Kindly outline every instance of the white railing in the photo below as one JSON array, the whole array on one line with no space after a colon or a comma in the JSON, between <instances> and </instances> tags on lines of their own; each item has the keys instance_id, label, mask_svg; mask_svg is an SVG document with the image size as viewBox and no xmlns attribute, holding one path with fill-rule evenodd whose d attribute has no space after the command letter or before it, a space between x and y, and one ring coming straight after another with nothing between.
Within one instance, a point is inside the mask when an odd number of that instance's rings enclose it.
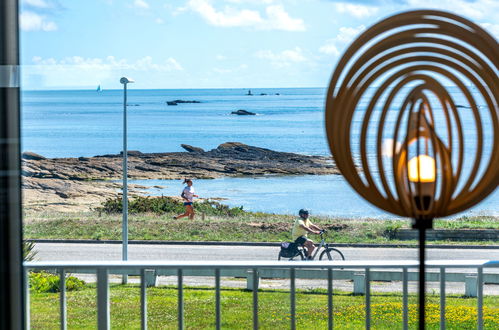
<instances>
[{"instance_id":1,"label":"white railing","mask_svg":"<svg viewBox=\"0 0 499 330\"><path fill-rule=\"evenodd\" d=\"M365 296L365 315L366 329L370 329L371 321L371 295L370 284L372 280L373 269L400 269L402 273L403 328L408 329L408 286L410 270L418 267L418 261L335 261L331 262L321 261L288 261L284 262L268 261L238 261L216 262L212 261L160 262L108 261L110 262L25 262L24 267L26 279L30 270L47 270L57 272L61 278L60 307L60 319L61 329L66 329L67 323L65 277L66 273L97 273L97 313L99 329L110 329L109 280L109 274L118 274L139 275L141 279L141 315L142 329L147 329L147 315L146 278L149 270L154 270L157 275L163 275L170 274L174 270L178 279L178 329L184 329L184 309L183 286L184 276L191 276L193 272L205 276L211 273L215 280L215 329L221 329L220 276L236 276L242 270L252 272L252 288L258 288L259 272L277 271L282 278L286 271L290 280L290 311L291 319L290 328L295 330L296 320L295 298L297 271L310 270L321 270L327 279L328 301L328 328L333 329L333 279L339 279L334 276L345 270L364 270ZM461 268L476 269L477 279L477 329L483 329L483 298L484 268L494 267L499 269L499 261L481 260L441 261L427 261L426 266L430 275L432 270L437 270L439 275L440 289L440 328L445 329L446 280L447 270ZM257 330L259 325L258 314L258 290L253 290L253 328ZM26 284L26 324L29 329L29 288Z\"/></svg>"}]
</instances>

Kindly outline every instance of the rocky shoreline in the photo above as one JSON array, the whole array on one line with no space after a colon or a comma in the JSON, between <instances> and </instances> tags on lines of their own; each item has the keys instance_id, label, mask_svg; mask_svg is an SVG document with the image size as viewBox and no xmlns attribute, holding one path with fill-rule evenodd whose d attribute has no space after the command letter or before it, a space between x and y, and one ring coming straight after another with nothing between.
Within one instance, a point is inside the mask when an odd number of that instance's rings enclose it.
<instances>
[{"instance_id":1,"label":"rocky shoreline","mask_svg":"<svg viewBox=\"0 0 499 330\"><path fill-rule=\"evenodd\" d=\"M197 147L182 145L186 152L157 153L144 153L137 151L128 151L128 178L133 179L182 179L187 177L195 179L206 179L227 176L295 175L317 175L340 174L331 158L318 156L308 156L291 153L279 152L235 142L227 142L214 149L207 151ZM90 157L68 158L48 158L26 151L22 156L23 201L25 209L68 211L84 211L98 206L107 198L116 197L120 192L121 184L118 180L122 179L122 154ZM129 185L131 196L143 193L140 186Z\"/></svg>"}]
</instances>

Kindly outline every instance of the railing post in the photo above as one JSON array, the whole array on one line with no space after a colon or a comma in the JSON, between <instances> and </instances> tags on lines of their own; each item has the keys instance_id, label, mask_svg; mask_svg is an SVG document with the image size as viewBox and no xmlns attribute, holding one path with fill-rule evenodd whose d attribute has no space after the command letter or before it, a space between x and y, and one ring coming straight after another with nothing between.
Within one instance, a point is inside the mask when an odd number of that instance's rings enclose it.
<instances>
[{"instance_id":1,"label":"railing post","mask_svg":"<svg viewBox=\"0 0 499 330\"><path fill-rule=\"evenodd\" d=\"M148 284L146 280L148 270L144 269L141 269L141 328L142 330L146 330L148 326L147 325L147 288Z\"/></svg>"},{"instance_id":2,"label":"railing post","mask_svg":"<svg viewBox=\"0 0 499 330\"><path fill-rule=\"evenodd\" d=\"M470 297L477 297L477 276L475 275L470 275L465 277L465 296Z\"/></svg>"},{"instance_id":3,"label":"railing post","mask_svg":"<svg viewBox=\"0 0 499 330\"><path fill-rule=\"evenodd\" d=\"M406 330L408 329L408 270L405 266L403 269L403 329Z\"/></svg>"},{"instance_id":4,"label":"railing post","mask_svg":"<svg viewBox=\"0 0 499 330\"><path fill-rule=\"evenodd\" d=\"M445 329L446 319L446 314L445 316L446 308L446 280L445 267L441 267L440 270L440 329Z\"/></svg>"},{"instance_id":5,"label":"railing post","mask_svg":"<svg viewBox=\"0 0 499 330\"><path fill-rule=\"evenodd\" d=\"M179 330L183 330L184 328L184 305L183 284L183 271L182 269L178 269L178 299L178 328Z\"/></svg>"},{"instance_id":6,"label":"railing post","mask_svg":"<svg viewBox=\"0 0 499 330\"><path fill-rule=\"evenodd\" d=\"M97 305L98 327L99 330L106 330L110 329L110 319L109 296L108 269L107 268L97 268Z\"/></svg>"},{"instance_id":7,"label":"railing post","mask_svg":"<svg viewBox=\"0 0 499 330\"><path fill-rule=\"evenodd\" d=\"M483 328L483 267L479 266L477 270L478 270L477 283L478 288L477 289L477 310L477 321L478 325L477 326L478 330L482 330Z\"/></svg>"},{"instance_id":8,"label":"railing post","mask_svg":"<svg viewBox=\"0 0 499 330\"><path fill-rule=\"evenodd\" d=\"M333 325L334 327L333 320L333 270L332 268L328 268L328 330L333 330Z\"/></svg>"},{"instance_id":9,"label":"railing post","mask_svg":"<svg viewBox=\"0 0 499 330\"><path fill-rule=\"evenodd\" d=\"M255 273L254 270L248 270L247 273L247 290L251 291L258 290L259 286L260 279L258 273Z\"/></svg>"},{"instance_id":10,"label":"railing post","mask_svg":"<svg viewBox=\"0 0 499 330\"><path fill-rule=\"evenodd\" d=\"M145 277L144 279L147 287L156 287L157 285L157 278L156 273L154 269L146 269L143 271L145 271L144 275Z\"/></svg>"},{"instance_id":11,"label":"railing post","mask_svg":"<svg viewBox=\"0 0 499 330\"><path fill-rule=\"evenodd\" d=\"M220 269L216 268L218 269L215 269L215 290L216 316L216 328L217 330L221 329L221 306L220 285Z\"/></svg>"},{"instance_id":12,"label":"railing post","mask_svg":"<svg viewBox=\"0 0 499 330\"><path fill-rule=\"evenodd\" d=\"M259 326L258 311L258 269L254 267L253 272L253 330L257 330Z\"/></svg>"},{"instance_id":13,"label":"railing post","mask_svg":"<svg viewBox=\"0 0 499 330\"><path fill-rule=\"evenodd\" d=\"M296 276L295 268L291 268L290 271L290 322L291 322L290 326L291 330L295 330L296 328L296 286L295 282Z\"/></svg>"},{"instance_id":14,"label":"railing post","mask_svg":"<svg viewBox=\"0 0 499 330\"><path fill-rule=\"evenodd\" d=\"M353 280L354 284L353 291L354 295L362 295L366 293L366 277L364 273L355 273L353 276Z\"/></svg>"},{"instance_id":15,"label":"railing post","mask_svg":"<svg viewBox=\"0 0 499 330\"><path fill-rule=\"evenodd\" d=\"M25 279L24 282L24 286L25 294L24 301L25 307L24 305L24 310L25 316L24 314L25 325L26 329L30 329L30 291L29 274L29 270L28 268L24 268L24 275Z\"/></svg>"},{"instance_id":16,"label":"railing post","mask_svg":"<svg viewBox=\"0 0 499 330\"><path fill-rule=\"evenodd\" d=\"M366 330L369 330L371 325L371 304L370 283L370 269L366 267L365 272L365 280L366 294L365 298L366 302Z\"/></svg>"},{"instance_id":17,"label":"railing post","mask_svg":"<svg viewBox=\"0 0 499 330\"><path fill-rule=\"evenodd\" d=\"M67 315L66 310L67 312L66 297L66 287L65 272L64 268L59 269L60 285L60 326L61 330L66 330L67 328Z\"/></svg>"}]
</instances>

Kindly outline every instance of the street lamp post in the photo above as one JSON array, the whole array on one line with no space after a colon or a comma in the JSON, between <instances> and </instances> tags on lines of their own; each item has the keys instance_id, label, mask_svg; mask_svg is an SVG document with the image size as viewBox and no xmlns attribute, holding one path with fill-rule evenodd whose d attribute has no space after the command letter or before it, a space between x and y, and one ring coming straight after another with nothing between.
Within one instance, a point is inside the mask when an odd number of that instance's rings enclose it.
<instances>
[{"instance_id":1,"label":"street lamp post","mask_svg":"<svg viewBox=\"0 0 499 330\"><path fill-rule=\"evenodd\" d=\"M127 83L134 83L134 80L126 77L121 77L120 82L124 87L123 114L123 180L122 207L122 260L124 261L128 260L128 205L127 172ZM123 283L127 283L127 278L125 274L123 277Z\"/></svg>"}]
</instances>

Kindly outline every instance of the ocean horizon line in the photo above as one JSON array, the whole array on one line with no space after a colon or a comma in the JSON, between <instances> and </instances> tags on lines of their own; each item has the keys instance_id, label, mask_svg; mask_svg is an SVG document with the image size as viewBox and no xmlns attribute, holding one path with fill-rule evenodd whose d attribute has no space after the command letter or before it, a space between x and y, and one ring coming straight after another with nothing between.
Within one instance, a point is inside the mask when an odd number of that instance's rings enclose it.
<instances>
[{"instance_id":1,"label":"ocean horizon line","mask_svg":"<svg viewBox=\"0 0 499 330\"><path fill-rule=\"evenodd\" d=\"M208 88L202 87L204 88L129 88L129 90L140 91L145 90L149 91L172 90L250 90L273 89L327 89L327 87L220 87ZM54 91L52 92L71 91L97 91L96 86L91 88L84 88L51 89L25 89L21 88L21 91L27 92ZM103 91L122 91L124 88L102 88Z\"/></svg>"},{"instance_id":2,"label":"ocean horizon line","mask_svg":"<svg viewBox=\"0 0 499 330\"><path fill-rule=\"evenodd\" d=\"M203 90L265 90L288 89L319 89L326 90L330 87L326 86L321 87L317 86L295 87L284 87L279 87L203 87L181 88L130 88L127 90L142 91L180 91ZM124 88L106 88L101 83L99 90L95 87L81 88L59 88L37 89L23 89L21 86L21 92L63 92L72 91L76 92L80 91L93 91L97 92L108 91L122 91ZM442 87L449 88L454 88L459 86L445 85ZM367 88L369 89L378 88L382 86L371 86ZM406 88L411 88L411 86L407 86ZM468 87L475 87L473 86L465 86Z\"/></svg>"}]
</instances>

